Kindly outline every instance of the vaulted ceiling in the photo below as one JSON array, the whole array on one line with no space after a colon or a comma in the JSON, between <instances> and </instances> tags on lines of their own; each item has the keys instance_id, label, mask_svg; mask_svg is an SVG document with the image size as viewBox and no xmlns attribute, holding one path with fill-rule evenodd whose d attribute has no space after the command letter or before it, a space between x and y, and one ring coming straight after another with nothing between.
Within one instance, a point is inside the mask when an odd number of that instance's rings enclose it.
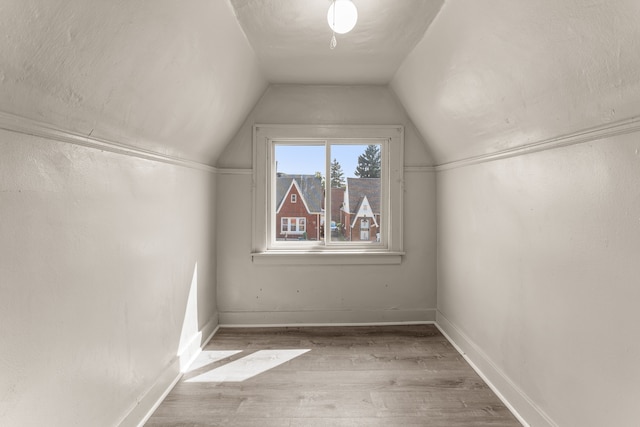
<instances>
[{"instance_id":1,"label":"vaulted ceiling","mask_svg":"<svg viewBox=\"0 0 640 427\"><path fill-rule=\"evenodd\" d=\"M399 1L379 0L357 0L358 20L356 27L346 35L336 35L338 44L333 51L329 47L332 32L327 23L327 13L331 0L302 1L298 0L230 0L239 22L258 57L263 71L270 83L323 84L388 84L406 56L422 38L441 7L443 0L403 0Z\"/></svg>"},{"instance_id":2,"label":"vaulted ceiling","mask_svg":"<svg viewBox=\"0 0 640 427\"><path fill-rule=\"evenodd\" d=\"M43 122L56 128L168 155L212 164L239 127L267 85L256 56L243 33L227 0L190 0L186 2L171 0L138 1L122 0L3 0L0 6L0 111Z\"/></svg>"},{"instance_id":3,"label":"vaulted ceiling","mask_svg":"<svg viewBox=\"0 0 640 427\"><path fill-rule=\"evenodd\" d=\"M636 0L481 0L448 0L426 35L405 60L392 81L392 86L440 164L514 148L592 129L640 115L640 3Z\"/></svg>"},{"instance_id":4,"label":"vaulted ceiling","mask_svg":"<svg viewBox=\"0 0 640 427\"><path fill-rule=\"evenodd\" d=\"M191 0L187 2L110 0L6 0L0 3L0 111L94 138L120 142L160 153L213 164L270 83L321 84L390 84L440 164L520 146L640 115L640 3L635 0L400 0L354 0L359 10L359 23L351 33L339 36L336 50L329 49L330 31L325 21L329 0Z\"/></svg>"}]
</instances>

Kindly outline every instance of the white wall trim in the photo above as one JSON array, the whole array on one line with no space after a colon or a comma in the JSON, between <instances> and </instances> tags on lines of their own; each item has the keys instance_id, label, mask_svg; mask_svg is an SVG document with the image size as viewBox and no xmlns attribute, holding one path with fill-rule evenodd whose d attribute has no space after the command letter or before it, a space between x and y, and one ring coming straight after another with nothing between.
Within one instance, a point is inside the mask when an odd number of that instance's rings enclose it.
<instances>
[{"instance_id":1,"label":"white wall trim","mask_svg":"<svg viewBox=\"0 0 640 427\"><path fill-rule=\"evenodd\" d=\"M251 168L217 168L216 171L218 174L235 175L252 175L253 173L253 169Z\"/></svg>"},{"instance_id":2,"label":"white wall trim","mask_svg":"<svg viewBox=\"0 0 640 427\"><path fill-rule=\"evenodd\" d=\"M220 324L219 327L222 328L236 329L243 328L294 328L317 327L343 327L390 326L421 325L435 325L435 321L400 321L398 322L365 322L337 323L303 323L305 324L295 323L269 324Z\"/></svg>"},{"instance_id":3,"label":"white wall trim","mask_svg":"<svg viewBox=\"0 0 640 427\"><path fill-rule=\"evenodd\" d=\"M429 173L436 172L436 167L432 166L404 166L404 172L407 173Z\"/></svg>"},{"instance_id":4,"label":"white wall trim","mask_svg":"<svg viewBox=\"0 0 640 427\"><path fill-rule=\"evenodd\" d=\"M217 168L216 171L218 174L241 175L251 175L253 170L252 168ZM404 173L429 173L436 172L436 167L432 166L404 166Z\"/></svg>"},{"instance_id":5,"label":"white wall trim","mask_svg":"<svg viewBox=\"0 0 640 427\"><path fill-rule=\"evenodd\" d=\"M436 318L436 325L441 332L485 382L512 413L525 427L533 426L538 427L559 427L556 423L540 408L503 372L498 368L480 347L455 325L447 319L441 311L437 309Z\"/></svg>"},{"instance_id":6,"label":"white wall trim","mask_svg":"<svg viewBox=\"0 0 640 427\"><path fill-rule=\"evenodd\" d=\"M526 144L522 146L501 150L493 153L474 156L434 166L437 172L464 167L477 164L553 149L581 143L590 142L620 135L632 133L640 131L640 116L614 122L547 139Z\"/></svg>"},{"instance_id":7,"label":"white wall trim","mask_svg":"<svg viewBox=\"0 0 640 427\"><path fill-rule=\"evenodd\" d=\"M0 128L9 131L77 145L148 160L180 166L212 173L217 173L217 168L209 165L136 147L125 143L94 137L63 129L46 123L0 111Z\"/></svg>"},{"instance_id":8,"label":"white wall trim","mask_svg":"<svg viewBox=\"0 0 640 427\"><path fill-rule=\"evenodd\" d=\"M168 367L160 374L152 386L138 398L135 404L117 425L120 427L125 427L134 426L141 427L145 424L162 402L183 376L181 369L181 355L177 355L172 360ZM197 351L193 351L191 363L196 358L219 329L218 315L215 313L195 336L201 337L208 336L204 341L196 341Z\"/></svg>"},{"instance_id":9,"label":"white wall trim","mask_svg":"<svg viewBox=\"0 0 640 427\"><path fill-rule=\"evenodd\" d=\"M357 250L347 251L349 250L303 251L272 250L263 252L253 252L251 255L253 263L264 265L397 265L402 263L402 258L405 254L405 252L380 251L380 252Z\"/></svg>"},{"instance_id":10,"label":"white wall trim","mask_svg":"<svg viewBox=\"0 0 640 427\"><path fill-rule=\"evenodd\" d=\"M187 368L191 365L201 352L203 347L208 343L215 333L217 331L219 323L218 314L216 313L205 325L200 331L195 334L189 342L182 350L178 356L180 363L180 368L181 372L185 372ZM203 342L202 337L207 336L207 337ZM204 335L209 333L209 335Z\"/></svg>"},{"instance_id":11,"label":"white wall trim","mask_svg":"<svg viewBox=\"0 0 640 427\"><path fill-rule=\"evenodd\" d=\"M294 324L298 326L325 325L332 325L381 324L415 322L433 322L436 318L436 309L392 309L388 310L312 310L290 311L223 311L219 312L220 324L226 327L233 325L240 327L277 325L290 325Z\"/></svg>"}]
</instances>

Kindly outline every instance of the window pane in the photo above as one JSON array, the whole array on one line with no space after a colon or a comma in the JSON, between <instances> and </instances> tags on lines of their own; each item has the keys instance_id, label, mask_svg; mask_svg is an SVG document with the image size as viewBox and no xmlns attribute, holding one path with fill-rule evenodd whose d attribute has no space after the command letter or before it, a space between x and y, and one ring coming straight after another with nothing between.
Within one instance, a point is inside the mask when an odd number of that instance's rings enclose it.
<instances>
[{"instance_id":1,"label":"window pane","mask_svg":"<svg viewBox=\"0 0 640 427\"><path fill-rule=\"evenodd\" d=\"M324 179L326 168L325 162L326 150L324 143L314 144L274 143L274 166L276 187L275 192L275 225L284 217L289 218L289 228L284 232L276 233L275 240L282 241L321 240L321 226L324 219Z\"/></svg>"},{"instance_id":2,"label":"window pane","mask_svg":"<svg viewBox=\"0 0 640 427\"><path fill-rule=\"evenodd\" d=\"M382 169L382 144L365 145L345 144L331 144L331 166L330 170L331 196L331 225L330 242L355 242L359 243L368 242L375 243L380 241L382 206L381 181Z\"/></svg>"}]
</instances>

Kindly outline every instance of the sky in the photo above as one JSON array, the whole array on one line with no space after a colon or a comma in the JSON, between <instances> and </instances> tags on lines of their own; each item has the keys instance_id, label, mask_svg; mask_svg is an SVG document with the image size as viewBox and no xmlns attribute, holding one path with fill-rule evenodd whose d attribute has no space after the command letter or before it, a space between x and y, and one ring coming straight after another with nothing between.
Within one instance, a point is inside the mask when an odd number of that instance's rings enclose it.
<instances>
[{"instance_id":1,"label":"sky","mask_svg":"<svg viewBox=\"0 0 640 427\"><path fill-rule=\"evenodd\" d=\"M324 159L325 153L325 149L324 145L313 146L287 145L278 144L275 149L276 151L277 171L289 174L315 174L318 170L324 177L325 173ZM337 159L341 166L345 178L350 177L355 177L354 173L356 169L358 161L358 156L364 153L367 145L339 145L335 144L331 146L331 160Z\"/></svg>"}]
</instances>

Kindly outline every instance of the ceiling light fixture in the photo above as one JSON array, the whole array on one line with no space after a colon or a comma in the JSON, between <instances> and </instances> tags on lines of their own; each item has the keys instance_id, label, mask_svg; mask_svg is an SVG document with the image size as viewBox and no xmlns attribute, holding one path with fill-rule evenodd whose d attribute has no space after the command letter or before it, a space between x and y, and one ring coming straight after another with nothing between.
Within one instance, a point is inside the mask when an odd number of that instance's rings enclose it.
<instances>
[{"instance_id":1,"label":"ceiling light fixture","mask_svg":"<svg viewBox=\"0 0 640 427\"><path fill-rule=\"evenodd\" d=\"M333 32L329 48L333 49L337 46L337 41L335 35L336 33L341 34L347 33L355 27L358 17L357 9L351 0L333 0L331 5L328 10L327 19L329 25Z\"/></svg>"}]
</instances>

